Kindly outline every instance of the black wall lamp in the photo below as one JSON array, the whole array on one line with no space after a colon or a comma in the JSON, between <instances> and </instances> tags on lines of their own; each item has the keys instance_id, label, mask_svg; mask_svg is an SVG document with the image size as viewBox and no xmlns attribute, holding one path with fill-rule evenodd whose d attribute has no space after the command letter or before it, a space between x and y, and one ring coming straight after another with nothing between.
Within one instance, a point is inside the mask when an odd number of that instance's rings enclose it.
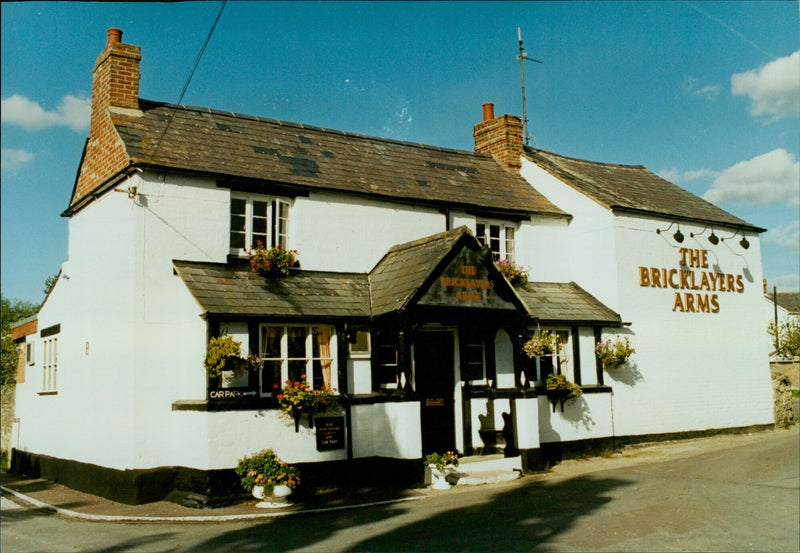
<instances>
[{"instance_id":1,"label":"black wall lamp","mask_svg":"<svg viewBox=\"0 0 800 553\"><path fill-rule=\"evenodd\" d=\"M673 225L677 225L677 229L673 236L674 240L678 243L682 243L684 239L684 236L680 229L679 223L673 221L667 228L663 229L656 229L657 234L668 231Z\"/></svg>"},{"instance_id":2,"label":"black wall lamp","mask_svg":"<svg viewBox=\"0 0 800 553\"><path fill-rule=\"evenodd\" d=\"M711 233L708 237L709 242L713 245L716 245L720 242L720 238L715 234L713 228L711 228ZM690 237L694 238L698 238L704 234L709 227L705 227L699 234L690 233Z\"/></svg>"},{"instance_id":3,"label":"black wall lamp","mask_svg":"<svg viewBox=\"0 0 800 553\"><path fill-rule=\"evenodd\" d=\"M739 245L746 250L749 248L750 244L746 237L745 232L741 229L737 229L733 235L720 239L723 241L733 239L737 234L741 234L742 236L741 240L739 241Z\"/></svg>"}]
</instances>

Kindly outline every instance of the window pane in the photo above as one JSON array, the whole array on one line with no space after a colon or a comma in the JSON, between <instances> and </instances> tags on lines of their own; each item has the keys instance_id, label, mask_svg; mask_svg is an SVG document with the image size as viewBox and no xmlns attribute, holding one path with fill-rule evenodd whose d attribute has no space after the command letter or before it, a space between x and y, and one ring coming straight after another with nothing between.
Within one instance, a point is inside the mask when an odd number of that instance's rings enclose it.
<instances>
[{"instance_id":1,"label":"window pane","mask_svg":"<svg viewBox=\"0 0 800 553\"><path fill-rule=\"evenodd\" d=\"M350 353L369 353L369 332L365 331L356 331L355 342L350 344Z\"/></svg>"},{"instance_id":2,"label":"window pane","mask_svg":"<svg viewBox=\"0 0 800 553\"><path fill-rule=\"evenodd\" d=\"M261 328L261 358L275 358L280 359L281 356L280 345L282 331L282 327L277 327L267 326Z\"/></svg>"},{"instance_id":3,"label":"window pane","mask_svg":"<svg viewBox=\"0 0 800 553\"><path fill-rule=\"evenodd\" d=\"M282 387L281 379L280 375L281 363L278 359L271 361L264 361L262 366L261 375L261 392L264 394L268 394L275 393L277 389Z\"/></svg>"},{"instance_id":4,"label":"window pane","mask_svg":"<svg viewBox=\"0 0 800 553\"><path fill-rule=\"evenodd\" d=\"M289 360L288 363L288 378L293 382L298 382L302 380L302 376L306 374L307 364L305 360Z\"/></svg>"},{"instance_id":5,"label":"window pane","mask_svg":"<svg viewBox=\"0 0 800 553\"><path fill-rule=\"evenodd\" d=\"M312 356L315 358L329 358L331 355L330 342L332 333L330 327L312 327Z\"/></svg>"},{"instance_id":6,"label":"window pane","mask_svg":"<svg viewBox=\"0 0 800 553\"><path fill-rule=\"evenodd\" d=\"M277 218L278 223L277 228L277 235L276 240L277 244L284 248L288 248L288 228L289 206L286 202L277 201L277 207L278 211Z\"/></svg>"},{"instance_id":7,"label":"window pane","mask_svg":"<svg viewBox=\"0 0 800 553\"><path fill-rule=\"evenodd\" d=\"M515 250L514 245L514 241L515 227L506 226L505 229L505 253L506 258L512 261L514 260L514 256Z\"/></svg>"},{"instance_id":8,"label":"window pane","mask_svg":"<svg viewBox=\"0 0 800 553\"><path fill-rule=\"evenodd\" d=\"M288 358L299 358L306 359L306 341L307 327L287 327L288 343Z\"/></svg>"},{"instance_id":9,"label":"window pane","mask_svg":"<svg viewBox=\"0 0 800 553\"><path fill-rule=\"evenodd\" d=\"M332 386L331 381L331 376L332 360L328 359L322 360L313 360L313 375L314 373L313 385L314 389L326 388L331 389Z\"/></svg>"},{"instance_id":10,"label":"window pane","mask_svg":"<svg viewBox=\"0 0 800 553\"><path fill-rule=\"evenodd\" d=\"M485 224L481 223L477 223L476 226L476 236L481 244L486 244L485 231Z\"/></svg>"},{"instance_id":11,"label":"window pane","mask_svg":"<svg viewBox=\"0 0 800 553\"><path fill-rule=\"evenodd\" d=\"M237 214L238 215L244 216L246 212L246 200L237 198L231 198L231 215Z\"/></svg>"}]
</instances>

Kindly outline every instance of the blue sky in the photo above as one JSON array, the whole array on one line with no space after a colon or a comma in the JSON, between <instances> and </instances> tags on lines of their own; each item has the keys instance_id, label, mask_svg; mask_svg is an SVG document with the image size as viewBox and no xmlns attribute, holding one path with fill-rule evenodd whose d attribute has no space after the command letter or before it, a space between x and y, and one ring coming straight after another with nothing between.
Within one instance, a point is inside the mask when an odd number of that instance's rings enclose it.
<instances>
[{"instance_id":1,"label":"blue sky","mask_svg":"<svg viewBox=\"0 0 800 553\"><path fill-rule=\"evenodd\" d=\"M769 231L762 235L764 275L779 290L799 289L800 182L800 10L797 2L450 2L444 3L228 2L182 103L391 138L472 150L472 127L481 119L481 104L493 101L496 114L522 114L516 27L521 27L526 53L544 64L526 63L527 104L533 145L567 156L612 163L639 164ZM217 2L177 3L3 2L1 19L2 123L1 281L3 296L41 302L44 279L57 273L67 254L67 220L59 215L67 206L88 128L88 105L94 60L104 47L107 27L123 28L123 41L142 47L140 97L176 103L221 4Z\"/></svg>"}]
</instances>

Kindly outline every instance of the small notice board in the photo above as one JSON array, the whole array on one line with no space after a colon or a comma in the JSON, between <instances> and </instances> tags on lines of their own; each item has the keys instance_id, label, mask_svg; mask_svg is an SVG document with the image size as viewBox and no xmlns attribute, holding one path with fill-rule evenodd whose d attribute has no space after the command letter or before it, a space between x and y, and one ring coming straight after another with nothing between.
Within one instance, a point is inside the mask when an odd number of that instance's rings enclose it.
<instances>
[{"instance_id":1,"label":"small notice board","mask_svg":"<svg viewBox=\"0 0 800 553\"><path fill-rule=\"evenodd\" d=\"M346 448L345 447L344 417L321 417L314 420L316 431L317 451L326 451Z\"/></svg>"}]
</instances>

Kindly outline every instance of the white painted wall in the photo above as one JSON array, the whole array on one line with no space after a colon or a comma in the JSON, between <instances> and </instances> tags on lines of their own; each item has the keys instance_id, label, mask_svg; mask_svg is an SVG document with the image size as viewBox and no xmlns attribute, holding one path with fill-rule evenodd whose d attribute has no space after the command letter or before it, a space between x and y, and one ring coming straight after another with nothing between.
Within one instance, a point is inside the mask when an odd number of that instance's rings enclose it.
<instances>
[{"instance_id":1,"label":"white painted wall","mask_svg":"<svg viewBox=\"0 0 800 553\"><path fill-rule=\"evenodd\" d=\"M612 396L609 392L598 394L585 394L574 400L565 402L562 413L560 404L556 404L555 413L551 403L546 396L538 396L538 420L541 443L564 441L564 442L614 436L614 421L616 417L612 418Z\"/></svg>"},{"instance_id":2,"label":"white painted wall","mask_svg":"<svg viewBox=\"0 0 800 553\"><path fill-rule=\"evenodd\" d=\"M420 416L420 402L409 402L395 403L391 402L368 405L352 405L353 453L355 458L378 456L411 459L420 458L422 454Z\"/></svg>"}]
</instances>

